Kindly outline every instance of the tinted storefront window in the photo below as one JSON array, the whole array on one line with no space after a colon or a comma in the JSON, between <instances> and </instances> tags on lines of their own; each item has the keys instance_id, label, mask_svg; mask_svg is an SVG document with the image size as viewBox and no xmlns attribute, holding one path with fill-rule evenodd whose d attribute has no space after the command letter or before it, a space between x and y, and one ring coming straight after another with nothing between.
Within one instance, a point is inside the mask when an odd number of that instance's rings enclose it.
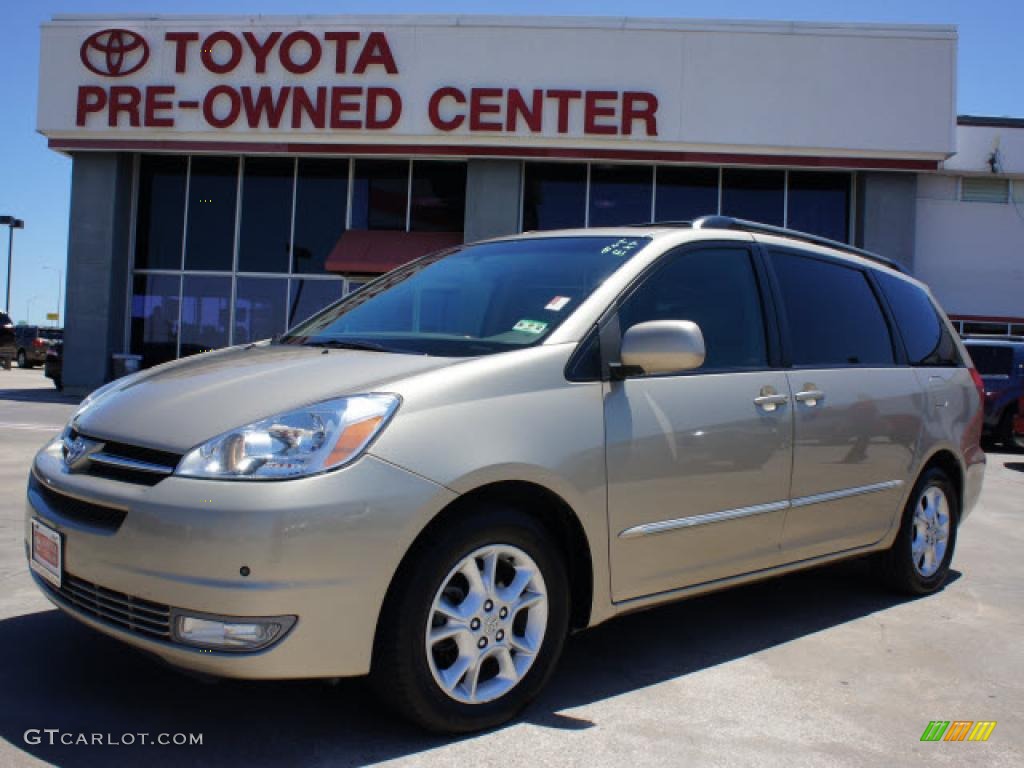
<instances>
[{"instance_id":1,"label":"tinted storefront window","mask_svg":"<svg viewBox=\"0 0 1024 768\"><path fill-rule=\"evenodd\" d=\"M467 165L460 162L428 161L413 161L410 227L414 231L463 232L464 226Z\"/></svg>"},{"instance_id":2,"label":"tinted storefront window","mask_svg":"<svg viewBox=\"0 0 1024 768\"><path fill-rule=\"evenodd\" d=\"M725 169L723 173L722 192L722 214L752 221L779 226L784 224L784 195L785 175L783 171L766 170Z\"/></svg>"},{"instance_id":3,"label":"tinted storefront window","mask_svg":"<svg viewBox=\"0 0 1024 768\"><path fill-rule=\"evenodd\" d=\"M787 227L797 230L847 243L849 237L849 216L851 176L845 173L802 172L794 171L789 173Z\"/></svg>"},{"instance_id":4,"label":"tinted storefront window","mask_svg":"<svg viewBox=\"0 0 1024 768\"><path fill-rule=\"evenodd\" d=\"M229 312L231 291L231 277L198 276L186 275L184 279L181 312L181 340L180 353L182 357L223 347L228 345Z\"/></svg>"},{"instance_id":5,"label":"tinted storefront window","mask_svg":"<svg viewBox=\"0 0 1024 768\"><path fill-rule=\"evenodd\" d=\"M593 227L643 223L651 221L651 200L653 189L653 169L649 166L615 165L591 165L589 212L589 225Z\"/></svg>"},{"instance_id":6,"label":"tinted storefront window","mask_svg":"<svg viewBox=\"0 0 1024 768\"><path fill-rule=\"evenodd\" d=\"M135 261L136 269L181 269L188 157L144 156L140 160Z\"/></svg>"},{"instance_id":7,"label":"tinted storefront window","mask_svg":"<svg viewBox=\"0 0 1024 768\"><path fill-rule=\"evenodd\" d=\"M142 365L147 367L175 359L177 355L179 300L181 279L178 275L136 274L133 281L133 293L131 305L131 352L142 356Z\"/></svg>"},{"instance_id":8,"label":"tinted storefront window","mask_svg":"<svg viewBox=\"0 0 1024 768\"><path fill-rule=\"evenodd\" d=\"M290 328L342 297L344 289L344 284L343 280L307 279L307 280L291 280L291 305L287 325Z\"/></svg>"},{"instance_id":9,"label":"tinted storefront window","mask_svg":"<svg viewBox=\"0 0 1024 768\"><path fill-rule=\"evenodd\" d=\"M357 160L355 163L351 219L352 229L385 230L405 231L408 194L409 162L404 160Z\"/></svg>"},{"instance_id":10,"label":"tinted storefront window","mask_svg":"<svg viewBox=\"0 0 1024 768\"><path fill-rule=\"evenodd\" d=\"M287 293L287 281L283 279L252 277L238 277L236 289L233 344L242 344L269 338L284 331Z\"/></svg>"},{"instance_id":11,"label":"tinted storefront window","mask_svg":"<svg viewBox=\"0 0 1024 768\"><path fill-rule=\"evenodd\" d=\"M587 167L583 164L539 163L527 163L525 167L523 217L523 229L527 231L577 227L584 226L585 218Z\"/></svg>"},{"instance_id":12,"label":"tinted storefront window","mask_svg":"<svg viewBox=\"0 0 1024 768\"><path fill-rule=\"evenodd\" d=\"M718 211L719 170L715 168L689 168L662 166L657 169L655 221L682 221L693 220L704 215L715 215Z\"/></svg>"},{"instance_id":13,"label":"tinted storefront window","mask_svg":"<svg viewBox=\"0 0 1024 768\"><path fill-rule=\"evenodd\" d=\"M189 185L185 268L197 270L231 270L233 263L234 237L236 210L238 158L204 157L196 156L192 158Z\"/></svg>"},{"instance_id":14,"label":"tinted storefront window","mask_svg":"<svg viewBox=\"0 0 1024 768\"><path fill-rule=\"evenodd\" d=\"M345 230L348 189L349 164L348 160L300 158L298 162L294 231L294 272L307 274L324 272L327 258Z\"/></svg>"},{"instance_id":15,"label":"tinted storefront window","mask_svg":"<svg viewBox=\"0 0 1024 768\"><path fill-rule=\"evenodd\" d=\"M238 269L245 272L289 272L292 195L295 167L294 159L285 158L245 158L243 173Z\"/></svg>"}]
</instances>

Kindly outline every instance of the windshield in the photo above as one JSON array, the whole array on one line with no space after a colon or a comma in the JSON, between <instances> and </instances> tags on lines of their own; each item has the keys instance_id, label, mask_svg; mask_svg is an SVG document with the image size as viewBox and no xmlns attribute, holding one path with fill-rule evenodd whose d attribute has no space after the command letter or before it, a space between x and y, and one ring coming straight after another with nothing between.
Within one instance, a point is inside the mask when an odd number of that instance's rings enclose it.
<instances>
[{"instance_id":1,"label":"windshield","mask_svg":"<svg viewBox=\"0 0 1024 768\"><path fill-rule=\"evenodd\" d=\"M568 238L543 238L486 243L426 256L376 280L293 329L282 338L282 343L376 349L382 351L445 356L472 356L496 353L538 344L565 320L603 281L650 241L646 238L622 238L603 236L585 236Z\"/></svg>"}]
</instances>

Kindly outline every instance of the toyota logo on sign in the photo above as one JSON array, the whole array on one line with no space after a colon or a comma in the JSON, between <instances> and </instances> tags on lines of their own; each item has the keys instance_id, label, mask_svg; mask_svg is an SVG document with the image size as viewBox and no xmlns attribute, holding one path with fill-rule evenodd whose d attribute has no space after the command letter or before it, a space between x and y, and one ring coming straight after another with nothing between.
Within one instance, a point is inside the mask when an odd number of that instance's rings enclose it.
<instances>
[{"instance_id":1,"label":"toyota logo on sign","mask_svg":"<svg viewBox=\"0 0 1024 768\"><path fill-rule=\"evenodd\" d=\"M101 76L116 77L128 75L137 71L144 66L149 56L149 46L145 39L137 33L126 29L107 29L90 35L83 43L80 51L81 59L86 68Z\"/></svg>"}]
</instances>

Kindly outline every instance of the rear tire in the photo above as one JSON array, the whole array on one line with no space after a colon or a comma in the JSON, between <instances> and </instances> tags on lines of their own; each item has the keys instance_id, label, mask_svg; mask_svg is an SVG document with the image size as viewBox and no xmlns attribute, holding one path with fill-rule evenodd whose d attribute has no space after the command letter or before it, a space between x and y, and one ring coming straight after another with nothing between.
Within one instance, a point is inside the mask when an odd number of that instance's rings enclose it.
<instances>
[{"instance_id":1,"label":"rear tire","mask_svg":"<svg viewBox=\"0 0 1024 768\"><path fill-rule=\"evenodd\" d=\"M902 517L901 527L894 543L884 557L883 572L889 585L894 589L907 595L922 595L934 592L941 588L947 579L955 547L960 512L959 499L954 486L944 471L933 467L924 472L913 489Z\"/></svg>"},{"instance_id":2,"label":"rear tire","mask_svg":"<svg viewBox=\"0 0 1024 768\"><path fill-rule=\"evenodd\" d=\"M454 524L427 535L399 570L385 603L377 632L370 681L380 701L427 730L446 733L466 733L494 727L514 718L544 687L554 670L568 632L569 596L566 568L560 551L544 528L531 517L505 505L486 504Z\"/></svg>"},{"instance_id":3,"label":"rear tire","mask_svg":"<svg viewBox=\"0 0 1024 768\"><path fill-rule=\"evenodd\" d=\"M17 355L17 366L23 369L31 367L28 362L26 354L24 350L18 350Z\"/></svg>"}]
</instances>

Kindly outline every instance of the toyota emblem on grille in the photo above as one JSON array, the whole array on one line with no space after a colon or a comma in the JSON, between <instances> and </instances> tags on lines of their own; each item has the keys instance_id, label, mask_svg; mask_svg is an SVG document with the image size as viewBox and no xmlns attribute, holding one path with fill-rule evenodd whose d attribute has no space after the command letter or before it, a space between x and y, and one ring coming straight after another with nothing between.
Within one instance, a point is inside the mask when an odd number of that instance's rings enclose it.
<instances>
[{"instance_id":1,"label":"toyota emblem on grille","mask_svg":"<svg viewBox=\"0 0 1024 768\"><path fill-rule=\"evenodd\" d=\"M78 436L72 439L64 438L64 462L69 471L76 471L84 467L88 462L90 456L103 448L103 443Z\"/></svg>"},{"instance_id":2,"label":"toyota emblem on grille","mask_svg":"<svg viewBox=\"0 0 1024 768\"><path fill-rule=\"evenodd\" d=\"M99 31L89 36L83 43L80 50L81 59L86 68L100 76L117 77L128 75L141 69L149 58L149 46L145 39L138 33L129 30L116 28Z\"/></svg>"}]
</instances>

